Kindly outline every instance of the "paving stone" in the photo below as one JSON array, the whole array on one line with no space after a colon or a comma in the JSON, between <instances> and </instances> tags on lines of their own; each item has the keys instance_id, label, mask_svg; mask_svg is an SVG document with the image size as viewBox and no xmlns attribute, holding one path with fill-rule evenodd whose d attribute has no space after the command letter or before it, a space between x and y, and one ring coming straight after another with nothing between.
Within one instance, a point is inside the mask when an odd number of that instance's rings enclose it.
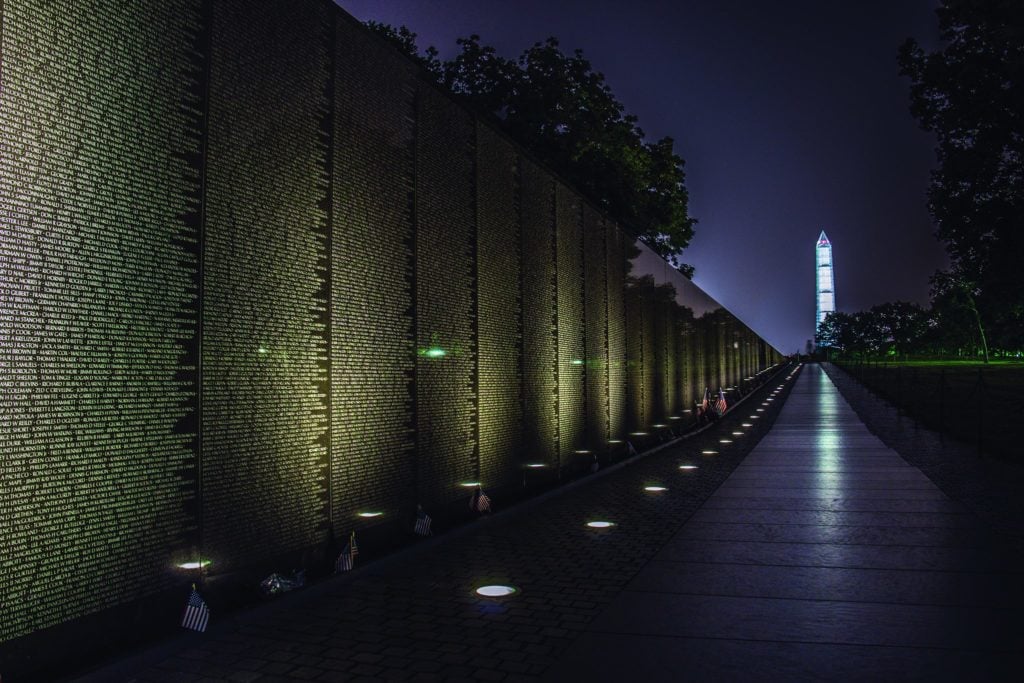
<instances>
[{"instance_id":1,"label":"paving stone","mask_svg":"<svg viewBox=\"0 0 1024 683\"><path fill-rule=\"evenodd\" d=\"M350 680L419 674L474 678L477 674L504 677L510 667L518 677L541 675L602 612L730 475L768 429L784 403L787 387L744 438L729 446L716 441L735 429L778 381L756 391L710 429L621 467L608 468L542 499L525 502L448 536L441 536L377 562L365 562L354 573L320 582L235 617L235 628L222 630L212 623L199 658L222 671L249 672L286 677L303 666L321 670L318 680ZM511 599L495 602L472 595L483 580L510 582L522 591ZM809 514L855 514L866 509L855 505L787 508ZM934 514L948 511L941 507L889 505L888 514ZM599 532L585 527L585 522L598 518L613 519L619 526ZM647 495L642 488L656 482L670 489L657 495ZM155 669L145 666L131 673L140 678ZM699 470L681 471L679 464L698 464ZM383 667L392 658L408 668ZM712 446L720 453L713 457L700 455Z\"/></svg>"}]
</instances>

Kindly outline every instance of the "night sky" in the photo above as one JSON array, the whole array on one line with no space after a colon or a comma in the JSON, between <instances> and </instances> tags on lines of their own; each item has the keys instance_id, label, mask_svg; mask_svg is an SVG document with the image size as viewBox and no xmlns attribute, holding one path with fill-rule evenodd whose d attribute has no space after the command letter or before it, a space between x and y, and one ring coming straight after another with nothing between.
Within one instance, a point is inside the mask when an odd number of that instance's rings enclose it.
<instances>
[{"instance_id":1,"label":"night sky","mask_svg":"<svg viewBox=\"0 0 1024 683\"><path fill-rule=\"evenodd\" d=\"M909 81L898 76L897 49L911 35L928 48L937 45L936 0L793 1L774 3L735 0L666 2L662 1L550 0L335 0L358 19L405 25L418 34L420 48L434 44L446 58L455 52L455 38L475 33L508 58L548 36L559 37L563 50L581 49L651 139L672 136L686 163L691 215L698 219L695 237L682 259L696 266L695 282L785 354L801 349L814 330L814 245L822 228L833 243L838 310L852 312L891 300L928 301L928 275L947 264L924 203L933 156L933 138L920 130L908 110Z\"/></svg>"}]
</instances>

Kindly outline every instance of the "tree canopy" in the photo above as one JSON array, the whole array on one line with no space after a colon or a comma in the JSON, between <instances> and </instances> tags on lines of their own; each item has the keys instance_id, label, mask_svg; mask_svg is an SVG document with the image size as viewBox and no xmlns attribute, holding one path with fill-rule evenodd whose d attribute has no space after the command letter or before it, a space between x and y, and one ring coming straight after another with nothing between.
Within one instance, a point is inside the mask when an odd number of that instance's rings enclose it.
<instances>
[{"instance_id":1,"label":"tree canopy","mask_svg":"<svg viewBox=\"0 0 1024 683\"><path fill-rule=\"evenodd\" d=\"M928 53L912 39L903 44L898 57L902 75L911 77L911 111L925 130L936 133L938 168L932 173L928 207L953 262L951 274L939 274L935 296L958 300L975 308L995 348L1021 348L1024 344L1024 276L1020 273L1024 257L1024 4L1019 0L944 0L937 10L944 46ZM949 281L959 283L950 289Z\"/></svg>"},{"instance_id":2,"label":"tree canopy","mask_svg":"<svg viewBox=\"0 0 1024 683\"><path fill-rule=\"evenodd\" d=\"M554 37L533 45L514 60L499 56L493 47L483 45L478 35L458 39L459 52L449 60L440 60L434 47L419 52L415 32L369 21L368 26L419 62L431 77L477 111L495 120L509 135L627 227L687 276L692 278L693 268L679 259L692 238L696 220L689 216L683 158L674 152L674 140L668 136L649 143L635 116L627 114L600 72L595 71L579 49L567 55Z\"/></svg>"}]
</instances>

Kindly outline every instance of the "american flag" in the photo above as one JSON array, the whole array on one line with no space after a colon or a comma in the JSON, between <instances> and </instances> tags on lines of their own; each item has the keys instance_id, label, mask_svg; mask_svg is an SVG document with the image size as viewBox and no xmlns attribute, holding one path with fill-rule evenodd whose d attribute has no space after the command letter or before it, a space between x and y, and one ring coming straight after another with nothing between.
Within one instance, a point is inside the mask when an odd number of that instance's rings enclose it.
<instances>
[{"instance_id":1,"label":"american flag","mask_svg":"<svg viewBox=\"0 0 1024 683\"><path fill-rule=\"evenodd\" d=\"M431 535L431 517L420 507L417 512L417 516L414 528L415 533L422 536L427 536Z\"/></svg>"},{"instance_id":2,"label":"american flag","mask_svg":"<svg viewBox=\"0 0 1024 683\"><path fill-rule=\"evenodd\" d=\"M354 554L352 550L351 540L350 543L345 546L338 557L335 564L335 573L345 572L353 569L354 565Z\"/></svg>"},{"instance_id":3,"label":"american flag","mask_svg":"<svg viewBox=\"0 0 1024 683\"><path fill-rule=\"evenodd\" d=\"M209 609L193 585L191 594L186 604L182 620L182 627L201 632L205 631L209 618Z\"/></svg>"},{"instance_id":4,"label":"american flag","mask_svg":"<svg viewBox=\"0 0 1024 683\"><path fill-rule=\"evenodd\" d=\"M720 387L717 399L715 403L714 408L716 412L721 417L727 409L727 404L725 396L723 391L721 387Z\"/></svg>"},{"instance_id":5,"label":"american flag","mask_svg":"<svg viewBox=\"0 0 1024 683\"><path fill-rule=\"evenodd\" d=\"M489 497L483 492L481 487L477 486L470 501L470 510L481 513L490 512L491 506Z\"/></svg>"},{"instance_id":6,"label":"american flag","mask_svg":"<svg viewBox=\"0 0 1024 683\"><path fill-rule=\"evenodd\" d=\"M709 389L710 388L706 387L703 398L701 403L700 408L701 413L706 414L709 408L710 404L710 398Z\"/></svg>"}]
</instances>

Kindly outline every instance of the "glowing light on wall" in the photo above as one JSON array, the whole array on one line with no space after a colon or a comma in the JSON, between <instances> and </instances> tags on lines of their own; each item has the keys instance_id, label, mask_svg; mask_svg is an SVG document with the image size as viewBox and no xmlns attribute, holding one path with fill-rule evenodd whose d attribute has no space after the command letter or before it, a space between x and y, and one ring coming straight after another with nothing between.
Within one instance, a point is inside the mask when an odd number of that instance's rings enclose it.
<instances>
[{"instance_id":1,"label":"glowing light on wall","mask_svg":"<svg viewBox=\"0 0 1024 683\"><path fill-rule=\"evenodd\" d=\"M207 559L203 559L205 560L187 562L176 565L181 569L191 570L204 568L210 565L211 561Z\"/></svg>"},{"instance_id":2,"label":"glowing light on wall","mask_svg":"<svg viewBox=\"0 0 1024 683\"><path fill-rule=\"evenodd\" d=\"M446 350L440 347L434 346L423 349L419 349L419 355L432 359L436 359L441 358L447 355Z\"/></svg>"}]
</instances>

